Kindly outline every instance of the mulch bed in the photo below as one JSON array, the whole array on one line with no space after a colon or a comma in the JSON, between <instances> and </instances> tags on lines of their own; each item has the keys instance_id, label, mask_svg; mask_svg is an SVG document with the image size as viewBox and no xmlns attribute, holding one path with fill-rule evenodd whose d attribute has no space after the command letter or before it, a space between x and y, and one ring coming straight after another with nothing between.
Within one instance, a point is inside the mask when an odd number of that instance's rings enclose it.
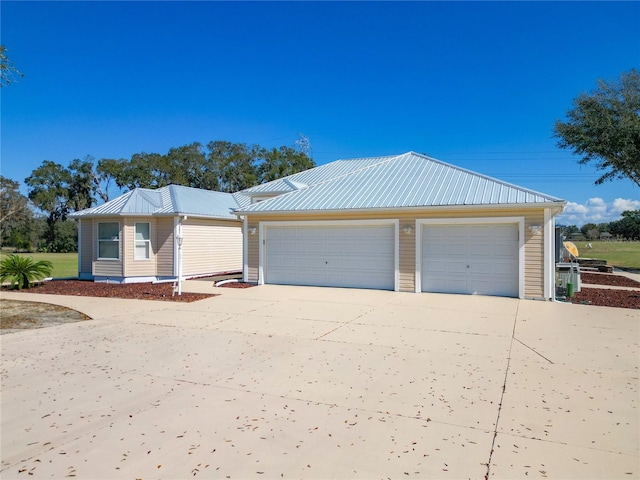
<instances>
[{"instance_id":1,"label":"mulch bed","mask_svg":"<svg viewBox=\"0 0 640 480\"><path fill-rule=\"evenodd\" d=\"M220 288L234 288L241 289L253 287L256 285L251 283L237 282L230 282L217 286Z\"/></svg>"},{"instance_id":2,"label":"mulch bed","mask_svg":"<svg viewBox=\"0 0 640 480\"><path fill-rule=\"evenodd\" d=\"M90 281L72 280L54 280L45 282L26 290L12 290L12 292L18 292L63 295L111 298L151 300L183 302L192 302L216 296L215 294L206 294L183 292L181 296L176 294L172 297L172 283L139 283L119 284L99 283Z\"/></svg>"},{"instance_id":3,"label":"mulch bed","mask_svg":"<svg viewBox=\"0 0 640 480\"><path fill-rule=\"evenodd\" d=\"M640 288L640 282L628 278L620 275L581 273L581 283L583 284L580 292L576 292L572 300L573 304L583 304L623 308L640 309L640 291L634 290L613 289L597 288L597 285L602 285L624 287ZM590 286L595 284L595 288Z\"/></svg>"},{"instance_id":4,"label":"mulch bed","mask_svg":"<svg viewBox=\"0 0 640 480\"><path fill-rule=\"evenodd\" d=\"M582 284L604 285L626 287L631 287L640 288L640 282L621 275L602 274L594 273L581 273L580 276Z\"/></svg>"}]
</instances>

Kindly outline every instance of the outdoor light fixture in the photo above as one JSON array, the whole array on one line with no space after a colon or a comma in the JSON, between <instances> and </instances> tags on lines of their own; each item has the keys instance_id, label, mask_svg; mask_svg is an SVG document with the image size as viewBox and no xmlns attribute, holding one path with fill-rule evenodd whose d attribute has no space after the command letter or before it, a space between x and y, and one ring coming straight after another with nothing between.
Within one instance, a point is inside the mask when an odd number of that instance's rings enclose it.
<instances>
[{"instance_id":1,"label":"outdoor light fixture","mask_svg":"<svg viewBox=\"0 0 640 480\"><path fill-rule=\"evenodd\" d=\"M412 232L412 228L411 225L406 225L402 227L404 233L408 235L409 234Z\"/></svg>"},{"instance_id":2,"label":"outdoor light fixture","mask_svg":"<svg viewBox=\"0 0 640 480\"><path fill-rule=\"evenodd\" d=\"M182 234L177 234L176 236L176 240L179 248L180 247L181 247L183 242L183 238L184 238Z\"/></svg>"},{"instance_id":3,"label":"outdoor light fixture","mask_svg":"<svg viewBox=\"0 0 640 480\"><path fill-rule=\"evenodd\" d=\"M542 226L540 225L530 225L529 228L532 234L538 234L542 230Z\"/></svg>"},{"instance_id":4,"label":"outdoor light fixture","mask_svg":"<svg viewBox=\"0 0 640 480\"><path fill-rule=\"evenodd\" d=\"M251 235L255 235L257 231L256 227L250 227L249 230L249 234Z\"/></svg>"}]
</instances>

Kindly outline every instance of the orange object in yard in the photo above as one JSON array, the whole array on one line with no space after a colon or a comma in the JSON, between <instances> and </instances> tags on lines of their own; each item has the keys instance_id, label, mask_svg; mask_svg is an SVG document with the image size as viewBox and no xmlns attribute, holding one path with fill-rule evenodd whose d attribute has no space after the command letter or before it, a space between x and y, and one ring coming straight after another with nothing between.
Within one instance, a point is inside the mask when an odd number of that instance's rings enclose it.
<instances>
[{"instance_id":1,"label":"orange object in yard","mask_svg":"<svg viewBox=\"0 0 640 480\"><path fill-rule=\"evenodd\" d=\"M566 241L562 243L564 247L574 258L578 258L579 254L578 250L576 246L573 242L567 241Z\"/></svg>"}]
</instances>

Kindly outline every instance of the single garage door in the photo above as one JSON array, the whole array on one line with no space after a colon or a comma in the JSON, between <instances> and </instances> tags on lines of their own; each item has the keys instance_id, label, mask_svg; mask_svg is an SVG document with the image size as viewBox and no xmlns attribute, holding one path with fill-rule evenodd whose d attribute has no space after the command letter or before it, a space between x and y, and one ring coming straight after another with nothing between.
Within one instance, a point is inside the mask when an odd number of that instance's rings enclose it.
<instances>
[{"instance_id":1,"label":"single garage door","mask_svg":"<svg viewBox=\"0 0 640 480\"><path fill-rule=\"evenodd\" d=\"M345 287L394 290L395 268L395 226L390 225L359 225L337 226L333 225L315 226L274 226L265 228L265 283L276 284Z\"/></svg>"},{"instance_id":2,"label":"single garage door","mask_svg":"<svg viewBox=\"0 0 640 480\"><path fill-rule=\"evenodd\" d=\"M424 292L457 293L518 297L519 293L518 258L519 245L517 224L480 224L476 225L422 225L422 256L421 287Z\"/></svg>"}]
</instances>

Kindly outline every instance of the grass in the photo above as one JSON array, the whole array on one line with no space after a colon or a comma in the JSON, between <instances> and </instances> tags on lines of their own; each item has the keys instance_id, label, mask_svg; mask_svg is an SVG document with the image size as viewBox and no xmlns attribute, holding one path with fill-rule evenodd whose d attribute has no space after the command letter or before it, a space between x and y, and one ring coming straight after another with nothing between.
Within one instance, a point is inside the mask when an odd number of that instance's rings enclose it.
<instances>
[{"instance_id":1,"label":"grass","mask_svg":"<svg viewBox=\"0 0 640 480\"><path fill-rule=\"evenodd\" d=\"M610 264L616 267L634 269L640 270L640 242L636 241L625 242L585 241L576 241L575 244L579 251L580 257L587 258L604 259ZM591 243L592 247L591 249L586 248L587 243Z\"/></svg>"},{"instance_id":2,"label":"grass","mask_svg":"<svg viewBox=\"0 0 640 480\"><path fill-rule=\"evenodd\" d=\"M34 261L43 260L49 260L53 265L52 278L65 278L70 277L77 278L78 272L78 253L20 253L16 255L27 257L31 257ZM0 261L4 257L5 251L0 256Z\"/></svg>"}]
</instances>

